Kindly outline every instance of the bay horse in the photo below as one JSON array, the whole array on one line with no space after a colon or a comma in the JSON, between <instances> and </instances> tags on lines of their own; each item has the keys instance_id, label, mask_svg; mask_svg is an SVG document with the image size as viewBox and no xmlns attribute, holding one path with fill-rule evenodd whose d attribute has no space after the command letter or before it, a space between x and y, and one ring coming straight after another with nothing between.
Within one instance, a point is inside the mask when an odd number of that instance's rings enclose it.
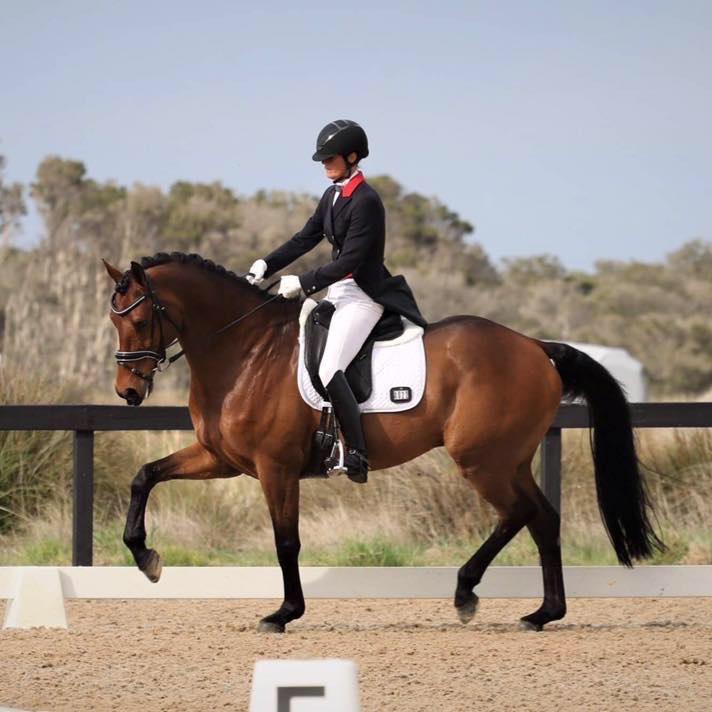
<instances>
[{"instance_id":1,"label":"bay horse","mask_svg":"<svg viewBox=\"0 0 712 712\"><path fill-rule=\"evenodd\" d=\"M177 479L230 478L244 473L260 480L273 524L277 556L283 574L284 598L280 608L260 621L258 630L283 633L287 624L303 615L305 608L298 567L300 474L307 461L320 414L302 401L297 384L299 302L275 297L199 255L161 253L134 263L125 273L105 262L106 270L115 283L110 318L118 331L119 345L115 392L130 405L139 406L152 389L154 373L165 363L165 346L178 339L190 369L189 407L197 442L164 458L142 465L132 482L130 504L123 538L141 571L154 583L161 575L161 561L155 550L146 548L145 512L150 491L160 482ZM538 548L543 574L544 601L537 610L521 619L520 627L536 630L565 616L566 608L559 537L560 518L534 481L531 466L537 447L552 423L563 395L584 398L590 410L597 496L601 515L619 562L628 566L663 546L650 524L650 506L638 468L628 406L622 389L606 369L585 354L565 344L538 341L481 317L453 316L428 325L424 334L428 381L422 399L412 410L362 416L372 470L403 464L433 448L444 446L472 487L495 509L499 521L491 534L458 572L453 604L463 624L474 617L478 600L474 590L494 557L526 525ZM240 323L227 330L222 329L238 316Z\"/></svg>"}]
</instances>

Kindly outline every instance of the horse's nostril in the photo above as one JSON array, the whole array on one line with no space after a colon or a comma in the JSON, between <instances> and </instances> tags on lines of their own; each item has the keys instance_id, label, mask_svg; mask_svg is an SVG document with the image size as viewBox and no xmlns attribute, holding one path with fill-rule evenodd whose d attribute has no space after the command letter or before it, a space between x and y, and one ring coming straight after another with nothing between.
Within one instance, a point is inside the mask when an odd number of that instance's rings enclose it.
<instances>
[{"instance_id":1,"label":"horse's nostril","mask_svg":"<svg viewBox=\"0 0 712 712\"><path fill-rule=\"evenodd\" d=\"M137 406L141 404L142 398L136 390L132 388L127 388L121 393L121 397L125 399L130 406Z\"/></svg>"}]
</instances>

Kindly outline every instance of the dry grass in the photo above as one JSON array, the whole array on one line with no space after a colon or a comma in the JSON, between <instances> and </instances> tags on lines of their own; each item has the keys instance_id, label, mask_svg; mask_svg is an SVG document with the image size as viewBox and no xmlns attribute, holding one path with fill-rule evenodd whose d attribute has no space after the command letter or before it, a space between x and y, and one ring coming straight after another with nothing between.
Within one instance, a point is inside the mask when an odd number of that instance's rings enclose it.
<instances>
[{"instance_id":1,"label":"dry grass","mask_svg":"<svg viewBox=\"0 0 712 712\"><path fill-rule=\"evenodd\" d=\"M343 479L306 481L302 483L301 528L304 563L458 564L467 559L495 524L491 509L476 496L443 450L435 450L408 464L373 474L365 488ZM169 563L274 563L271 525L259 484L246 476L234 479L205 482L172 482L159 486L151 496L147 519L148 536ZM5 533L0 540L2 562L67 563L70 557L71 485L71 439L64 433L0 433L0 505ZM659 527L670 549L656 560L690 563L712 563L712 536L708 523L712 517L712 431L700 430L638 431L639 449ZM96 437L96 559L98 563L131 563L120 540L131 478L141 464L181 448L192 440L191 433L99 433ZM568 563L611 563L615 562L598 514L587 431L566 431L564 435L562 542ZM61 389L7 375L0 382L0 402L56 402L77 396ZM501 554L499 563L537 563L538 557L527 533L523 532Z\"/></svg>"}]
</instances>

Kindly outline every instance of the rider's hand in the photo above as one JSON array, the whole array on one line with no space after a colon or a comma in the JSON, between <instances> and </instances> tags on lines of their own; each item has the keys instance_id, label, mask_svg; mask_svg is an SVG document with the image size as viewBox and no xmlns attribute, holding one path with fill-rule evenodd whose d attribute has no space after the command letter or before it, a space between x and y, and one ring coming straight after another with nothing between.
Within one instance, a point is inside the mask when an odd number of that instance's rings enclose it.
<instances>
[{"instance_id":1,"label":"rider's hand","mask_svg":"<svg viewBox=\"0 0 712 712\"><path fill-rule=\"evenodd\" d=\"M259 284L263 281L267 268L267 263L262 259L258 259L252 264L246 277L247 281L251 284Z\"/></svg>"},{"instance_id":2,"label":"rider's hand","mask_svg":"<svg viewBox=\"0 0 712 712\"><path fill-rule=\"evenodd\" d=\"M278 294L288 299L295 298L299 296L301 292L301 284L298 276L293 275L281 276L278 292Z\"/></svg>"}]
</instances>

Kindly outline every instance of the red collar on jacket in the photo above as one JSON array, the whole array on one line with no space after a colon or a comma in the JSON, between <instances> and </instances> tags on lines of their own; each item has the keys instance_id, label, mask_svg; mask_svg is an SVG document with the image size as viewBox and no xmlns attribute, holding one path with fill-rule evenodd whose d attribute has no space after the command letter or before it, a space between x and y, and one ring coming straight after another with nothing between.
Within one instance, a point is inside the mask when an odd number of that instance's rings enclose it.
<instances>
[{"instance_id":1,"label":"red collar on jacket","mask_svg":"<svg viewBox=\"0 0 712 712\"><path fill-rule=\"evenodd\" d=\"M362 172L360 172L350 180L348 182L344 187L342 191L342 196L345 198L350 198L351 196L358 187L366 181Z\"/></svg>"}]
</instances>

